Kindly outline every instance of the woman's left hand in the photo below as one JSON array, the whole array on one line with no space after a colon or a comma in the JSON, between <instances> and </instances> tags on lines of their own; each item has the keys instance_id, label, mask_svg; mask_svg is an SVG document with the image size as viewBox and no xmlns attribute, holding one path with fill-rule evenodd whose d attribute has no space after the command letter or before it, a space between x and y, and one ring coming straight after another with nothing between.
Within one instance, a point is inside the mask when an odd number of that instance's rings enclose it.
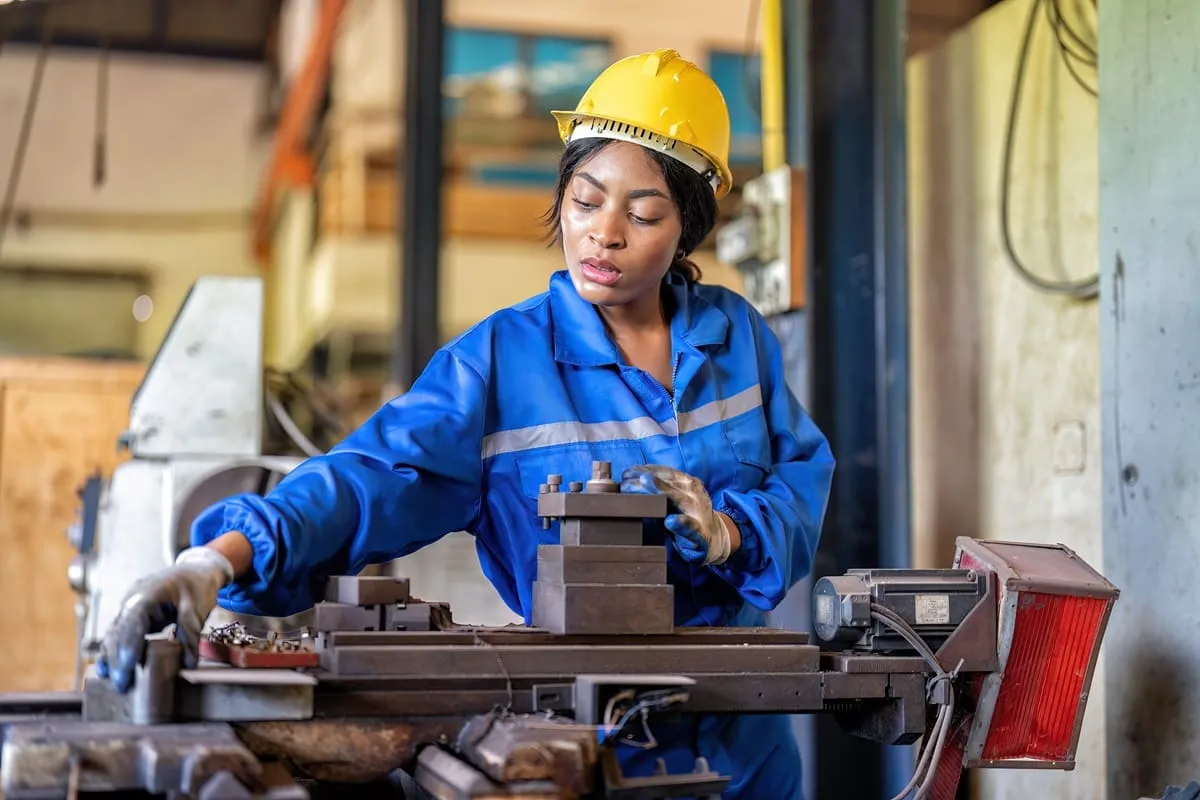
<instances>
[{"instance_id":1,"label":"woman's left hand","mask_svg":"<svg viewBox=\"0 0 1200 800\"><path fill-rule=\"evenodd\" d=\"M693 476L673 468L657 465L642 465L628 468L622 473L621 488L622 493L662 494L669 500L670 508L663 525L674 536L676 548L682 557L690 563L723 564L735 548L736 525L727 515L714 511L710 496L701 482Z\"/></svg>"}]
</instances>

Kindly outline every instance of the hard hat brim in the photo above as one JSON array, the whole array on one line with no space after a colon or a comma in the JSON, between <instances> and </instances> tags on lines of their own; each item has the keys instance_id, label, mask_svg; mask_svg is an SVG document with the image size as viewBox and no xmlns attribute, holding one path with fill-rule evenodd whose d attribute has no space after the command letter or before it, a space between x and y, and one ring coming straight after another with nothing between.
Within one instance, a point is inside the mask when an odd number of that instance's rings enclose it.
<instances>
[{"instance_id":1,"label":"hard hat brim","mask_svg":"<svg viewBox=\"0 0 1200 800\"><path fill-rule=\"evenodd\" d=\"M609 115L598 115L574 111L552 110L551 114L557 122L560 139L565 145L568 141L575 123L587 119L602 119L634 127L640 127L666 139L675 139L669 133L648 127L644 123ZM733 180L729 165L705 150L689 143L684 144L703 155L716 170L720 179L718 186L714 190L716 199L721 199L729 193Z\"/></svg>"}]
</instances>

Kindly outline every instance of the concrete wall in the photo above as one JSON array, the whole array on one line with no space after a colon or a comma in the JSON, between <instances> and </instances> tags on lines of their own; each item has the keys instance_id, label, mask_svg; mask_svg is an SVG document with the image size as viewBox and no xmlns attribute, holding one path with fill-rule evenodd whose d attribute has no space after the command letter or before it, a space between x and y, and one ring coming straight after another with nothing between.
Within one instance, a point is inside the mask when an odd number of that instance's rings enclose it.
<instances>
[{"instance_id":1,"label":"concrete wall","mask_svg":"<svg viewBox=\"0 0 1200 800\"><path fill-rule=\"evenodd\" d=\"M1108 632L1107 719L1110 799L1162 795L1164 787L1200 779L1200 636L1200 493L1198 408L1200 316L1195 302L1200 288L1200 234L1197 230L1200 107L1195 100L1200 64L1195 32L1200 28L1200 5L1191 0L1112 0L1101 4L1101 107L1099 140L1102 296L1101 347L1102 358L1104 555L1106 572L1122 591Z\"/></svg>"},{"instance_id":2,"label":"concrete wall","mask_svg":"<svg viewBox=\"0 0 1200 800\"><path fill-rule=\"evenodd\" d=\"M1016 59L1031 0L1008 0L982 15L936 50L909 61L910 175L914 554L918 566L948 565L956 535L1065 543L1097 568L1102 564L1100 497L1099 306L1038 292L1018 277L1001 246L999 211L1001 158ZM1094 274L1097 262L1097 103L1071 80L1053 46L1053 37L1041 13L1030 57L1015 146L1011 204L1013 238L1019 256L1036 273L1057 279ZM976 777L980 798L1101 798L1105 797L1104 693L1096 690L1089 701L1075 771L981 771ZM1104 686L1103 666L1093 686Z\"/></svg>"},{"instance_id":3,"label":"concrete wall","mask_svg":"<svg viewBox=\"0 0 1200 800\"><path fill-rule=\"evenodd\" d=\"M251 66L113 54L110 62L106 178L99 188L92 183L97 76L97 57L86 52L53 47L45 71L15 206L30 225L9 230L0 258L4 264L143 272L151 278L156 311L139 329L139 352L144 356L153 353L187 288L199 274L246 274L253 270L246 217L260 173L262 143L255 139L254 124L263 88L262 71ZM0 56L0 180L7 180L34 71L36 49L6 44Z\"/></svg>"}]
</instances>

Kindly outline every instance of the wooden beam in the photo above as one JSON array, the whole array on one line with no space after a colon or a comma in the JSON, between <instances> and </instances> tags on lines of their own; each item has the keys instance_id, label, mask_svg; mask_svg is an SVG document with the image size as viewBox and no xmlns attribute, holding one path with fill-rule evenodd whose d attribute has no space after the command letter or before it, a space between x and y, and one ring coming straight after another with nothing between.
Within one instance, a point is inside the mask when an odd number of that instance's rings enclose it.
<instances>
[{"instance_id":1,"label":"wooden beam","mask_svg":"<svg viewBox=\"0 0 1200 800\"><path fill-rule=\"evenodd\" d=\"M307 138L328 84L332 50L339 22L349 0L322 0L320 13L305 62L289 87L284 101L274 139L272 156L255 205L252 235L254 254L264 268L270 255L271 232L277 196L286 186L309 186L315 178L313 155L307 151Z\"/></svg>"}]
</instances>

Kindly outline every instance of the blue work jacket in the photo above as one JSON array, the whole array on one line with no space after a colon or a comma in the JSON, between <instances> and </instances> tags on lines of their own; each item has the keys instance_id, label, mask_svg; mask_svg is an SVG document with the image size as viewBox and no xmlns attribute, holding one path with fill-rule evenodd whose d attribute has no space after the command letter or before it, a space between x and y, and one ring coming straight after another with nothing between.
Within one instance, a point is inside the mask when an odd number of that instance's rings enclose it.
<instances>
[{"instance_id":1,"label":"blue work jacket","mask_svg":"<svg viewBox=\"0 0 1200 800\"><path fill-rule=\"evenodd\" d=\"M665 279L673 352L673 394L645 372L626 363L609 337L595 307L579 296L567 272L554 273L547 292L493 314L439 350L408 392L386 404L330 452L304 461L267 495L236 495L206 510L193 525L192 544L201 545L230 530L245 533L253 547L253 570L222 591L220 605L235 612L284 616L309 608L320 598L325 575L355 573L367 565L403 556L456 530L473 533L483 571L509 607L530 623L538 544L557 542L558 525L545 530L535 512L539 488L553 472L567 482L588 480L593 460L610 461L615 479L631 464L665 464L701 479L718 510L730 515L741 531L741 546L723 566L688 565L668 543L668 573L674 586L677 626L756 626L811 569L835 465L827 442L785 384L780 345L765 321L742 297L724 288L687 282L673 273ZM800 796L799 754L785 716L688 719L686 731L655 733L661 748L622 755L627 772L646 775L663 755L672 771L691 770L696 753L735 778L726 797L784 800ZM646 544L668 540L660 523L647 526Z\"/></svg>"}]
</instances>

